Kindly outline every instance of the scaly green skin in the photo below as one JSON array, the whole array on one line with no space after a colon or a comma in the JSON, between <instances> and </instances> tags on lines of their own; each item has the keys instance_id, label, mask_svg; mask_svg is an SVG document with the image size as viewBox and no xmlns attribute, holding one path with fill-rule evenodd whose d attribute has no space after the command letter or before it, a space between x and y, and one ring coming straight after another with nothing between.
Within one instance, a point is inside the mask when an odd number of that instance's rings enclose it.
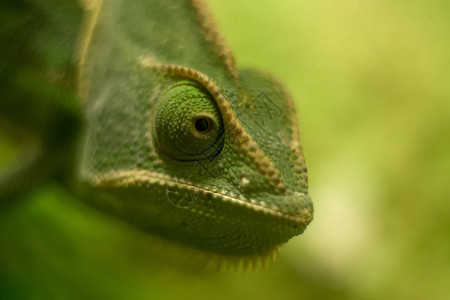
<instances>
[{"instance_id":1,"label":"scaly green skin","mask_svg":"<svg viewBox=\"0 0 450 300\"><path fill-rule=\"evenodd\" d=\"M89 204L159 236L209 252L232 256L266 255L292 237L301 233L312 219L313 207L307 192L306 169L298 137L297 123L292 100L281 84L267 74L236 68L232 54L214 27L214 23L201 2L193 0L85 1L88 17L84 28L80 54L79 93L83 107L83 128L73 183L70 189Z\"/></svg>"}]
</instances>

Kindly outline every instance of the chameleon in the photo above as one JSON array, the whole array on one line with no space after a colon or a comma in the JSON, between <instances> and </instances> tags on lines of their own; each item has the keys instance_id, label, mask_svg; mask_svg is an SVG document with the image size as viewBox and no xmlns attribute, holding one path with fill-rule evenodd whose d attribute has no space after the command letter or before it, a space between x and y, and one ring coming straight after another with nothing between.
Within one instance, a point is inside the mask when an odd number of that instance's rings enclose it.
<instances>
[{"instance_id":1,"label":"chameleon","mask_svg":"<svg viewBox=\"0 0 450 300\"><path fill-rule=\"evenodd\" d=\"M282 83L268 73L238 67L232 52L222 36L204 2L197 0L89 0L79 1L35 0L2 1L1 8L1 49L0 82L2 93L0 105L0 122L4 131L16 139L21 146L18 156L6 164L0 174L0 209L5 210L18 203L21 196L49 180L58 182L87 205L120 219L144 231L180 245L229 259L266 258L291 238L302 233L313 218L313 206L308 191L307 171L300 141L298 123L293 99Z\"/></svg>"}]
</instances>

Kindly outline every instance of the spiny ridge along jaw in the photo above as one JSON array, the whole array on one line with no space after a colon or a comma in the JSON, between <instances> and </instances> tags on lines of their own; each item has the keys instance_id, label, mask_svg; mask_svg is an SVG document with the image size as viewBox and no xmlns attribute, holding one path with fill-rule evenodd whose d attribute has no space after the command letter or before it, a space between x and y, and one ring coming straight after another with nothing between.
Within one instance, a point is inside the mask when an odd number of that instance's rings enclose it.
<instances>
[{"instance_id":1,"label":"spiny ridge along jaw","mask_svg":"<svg viewBox=\"0 0 450 300\"><path fill-rule=\"evenodd\" d=\"M141 65L147 69L165 74L176 75L196 82L205 88L211 94L219 109L223 119L224 125L231 137L233 144L239 148L241 152L246 154L260 174L267 177L271 185L273 185L278 193L283 194L286 192L286 188L278 171L272 162L258 146L248 134L242 125L239 121L229 103L215 82L206 75L196 70L182 66L158 63L154 63L154 58L142 58Z\"/></svg>"},{"instance_id":2,"label":"spiny ridge along jaw","mask_svg":"<svg viewBox=\"0 0 450 300\"><path fill-rule=\"evenodd\" d=\"M195 185L186 180L174 178L168 175L146 170L133 169L135 170L123 170L115 171L99 174L91 174L87 180L94 186L108 188L139 187L157 184L161 186L175 187L206 195L210 195L215 198L220 198L222 201L246 207L254 211L256 211L282 219L284 219L299 225L306 225L312 220L313 216L311 210L304 207L297 212L293 213L283 212L277 209L268 206L263 203L251 202L247 199L242 199L234 194L223 191L216 191L212 189ZM304 194L297 194L297 198L309 198L309 196Z\"/></svg>"}]
</instances>

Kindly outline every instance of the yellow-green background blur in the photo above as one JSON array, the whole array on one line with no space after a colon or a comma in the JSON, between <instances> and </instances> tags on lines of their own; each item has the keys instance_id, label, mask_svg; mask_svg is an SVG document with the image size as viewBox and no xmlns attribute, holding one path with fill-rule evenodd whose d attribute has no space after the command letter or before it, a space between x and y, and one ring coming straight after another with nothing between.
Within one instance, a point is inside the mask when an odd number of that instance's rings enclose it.
<instances>
[{"instance_id":1,"label":"yellow-green background blur","mask_svg":"<svg viewBox=\"0 0 450 300\"><path fill-rule=\"evenodd\" d=\"M287 0L277 1L209 0L210 6L241 67L252 67L272 72L288 86L296 101L303 145L309 171L310 193L315 205L315 219L302 236L294 238L282 248L277 260L265 270L247 273L202 271L165 261L154 255L147 236L85 207L61 188L51 184L36 191L22 204L0 214L0 299L21 298L36 299L258 299L450 299L450 2L446 0L409 1L403 0ZM9 152L5 150L0 154L0 162L6 160Z\"/></svg>"}]
</instances>

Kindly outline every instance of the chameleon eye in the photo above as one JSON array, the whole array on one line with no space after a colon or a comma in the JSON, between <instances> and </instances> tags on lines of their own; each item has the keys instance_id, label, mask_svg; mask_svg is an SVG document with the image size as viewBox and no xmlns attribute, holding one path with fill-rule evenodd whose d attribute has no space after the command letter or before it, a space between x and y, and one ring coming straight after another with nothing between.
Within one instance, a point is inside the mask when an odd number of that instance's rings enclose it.
<instances>
[{"instance_id":1,"label":"chameleon eye","mask_svg":"<svg viewBox=\"0 0 450 300\"><path fill-rule=\"evenodd\" d=\"M223 144L223 122L220 113L216 104L212 97L201 87L191 82L183 81L169 88L158 100L155 110L155 126L157 143L160 151L165 154L176 160L183 161L194 161L206 159L216 156L221 151Z\"/></svg>"},{"instance_id":2,"label":"chameleon eye","mask_svg":"<svg viewBox=\"0 0 450 300\"><path fill-rule=\"evenodd\" d=\"M198 132L202 134L206 134L207 133L211 130L212 127L211 123L213 122L208 118L198 118L195 122L195 127Z\"/></svg>"}]
</instances>

